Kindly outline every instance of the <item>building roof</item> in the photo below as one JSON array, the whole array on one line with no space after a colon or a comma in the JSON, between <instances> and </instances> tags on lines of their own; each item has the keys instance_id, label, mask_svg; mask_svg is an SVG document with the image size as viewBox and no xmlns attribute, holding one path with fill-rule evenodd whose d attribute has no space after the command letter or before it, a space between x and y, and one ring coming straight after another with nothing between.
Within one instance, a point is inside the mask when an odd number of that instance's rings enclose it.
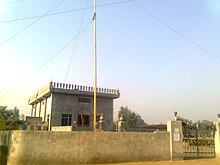
<instances>
[{"instance_id":1,"label":"building roof","mask_svg":"<svg viewBox=\"0 0 220 165\"><path fill-rule=\"evenodd\" d=\"M94 88L90 86L86 86L69 84L61 83L51 82L48 84L40 90L34 95L29 98L28 103L30 105L41 101L48 97L52 94L55 93L68 94L72 95L89 96L93 96L94 94ZM97 97L105 97L113 99L119 98L120 94L118 89L99 88L97 88Z\"/></svg>"}]
</instances>

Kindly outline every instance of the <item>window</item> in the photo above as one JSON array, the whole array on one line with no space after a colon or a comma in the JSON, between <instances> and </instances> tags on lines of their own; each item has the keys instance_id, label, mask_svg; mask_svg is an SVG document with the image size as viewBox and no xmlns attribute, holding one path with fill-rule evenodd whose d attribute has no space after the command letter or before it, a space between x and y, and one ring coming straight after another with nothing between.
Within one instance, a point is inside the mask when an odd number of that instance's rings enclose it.
<instances>
[{"instance_id":1,"label":"window","mask_svg":"<svg viewBox=\"0 0 220 165\"><path fill-rule=\"evenodd\" d=\"M78 102L83 103L88 103L86 104L90 103L90 99L86 98L78 98Z\"/></svg>"},{"instance_id":2,"label":"window","mask_svg":"<svg viewBox=\"0 0 220 165\"><path fill-rule=\"evenodd\" d=\"M86 114L78 114L77 117L77 126L90 126L90 115Z\"/></svg>"},{"instance_id":3,"label":"window","mask_svg":"<svg viewBox=\"0 0 220 165\"><path fill-rule=\"evenodd\" d=\"M72 114L62 114L61 125L62 126L71 126L72 125L71 121L72 117Z\"/></svg>"}]
</instances>

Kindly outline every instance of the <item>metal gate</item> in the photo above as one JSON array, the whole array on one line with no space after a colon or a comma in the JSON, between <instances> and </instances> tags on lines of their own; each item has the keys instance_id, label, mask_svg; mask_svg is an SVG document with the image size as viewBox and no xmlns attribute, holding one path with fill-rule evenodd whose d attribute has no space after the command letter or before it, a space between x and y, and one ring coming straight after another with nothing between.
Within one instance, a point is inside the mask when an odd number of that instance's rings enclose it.
<instances>
[{"instance_id":1,"label":"metal gate","mask_svg":"<svg viewBox=\"0 0 220 165\"><path fill-rule=\"evenodd\" d=\"M204 120L201 122L193 123L190 121L184 122L182 123L183 129L183 136L184 134L183 143L183 147L184 159L203 158L211 158L215 157L215 140L214 140L216 128L213 122L207 121L208 120Z\"/></svg>"},{"instance_id":2,"label":"metal gate","mask_svg":"<svg viewBox=\"0 0 220 165\"><path fill-rule=\"evenodd\" d=\"M204 138L185 138L183 139L183 143L184 159L202 158L211 158L215 157L215 147L214 138L206 138L202 137Z\"/></svg>"}]
</instances>

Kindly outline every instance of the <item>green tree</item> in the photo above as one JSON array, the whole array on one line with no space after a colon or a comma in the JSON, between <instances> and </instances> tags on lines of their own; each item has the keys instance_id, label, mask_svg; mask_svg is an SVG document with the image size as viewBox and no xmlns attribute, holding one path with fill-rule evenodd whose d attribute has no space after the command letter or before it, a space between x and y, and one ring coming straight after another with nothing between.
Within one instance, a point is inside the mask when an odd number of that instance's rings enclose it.
<instances>
[{"instance_id":1,"label":"green tree","mask_svg":"<svg viewBox=\"0 0 220 165\"><path fill-rule=\"evenodd\" d=\"M3 109L1 106L0 108L0 130L2 130L6 129L6 124L5 119L1 111L1 108Z\"/></svg>"},{"instance_id":2,"label":"green tree","mask_svg":"<svg viewBox=\"0 0 220 165\"><path fill-rule=\"evenodd\" d=\"M5 121L8 122L12 121L13 119L13 111L11 110L7 110L7 106L0 106L0 111L2 115L3 116Z\"/></svg>"},{"instance_id":3,"label":"green tree","mask_svg":"<svg viewBox=\"0 0 220 165\"><path fill-rule=\"evenodd\" d=\"M137 126L137 125L141 125L145 124L144 121L139 114L136 113L131 111L127 106L125 107L122 106L121 108L120 106L120 110L118 114L120 119L121 115L123 117L123 121L125 122L127 126L131 128Z\"/></svg>"},{"instance_id":4,"label":"green tree","mask_svg":"<svg viewBox=\"0 0 220 165\"><path fill-rule=\"evenodd\" d=\"M19 110L15 108L14 110L9 110L8 111L7 106L0 106L0 115L2 126L3 124L2 128L0 128L1 129L5 129L9 130L14 129L18 129L19 125L23 124L25 122L19 119Z\"/></svg>"},{"instance_id":5,"label":"green tree","mask_svg":"<svg viewBox=\"0 0 220 165\"><path fill-rule=\"evenodd\" d=\"M177 119L182 121L183 135L185 136L183 137L190 138L196 137L196 128L198 131L198 136L201 137L214 137L214 136L216 129L216 128L212 121L205 120L199 121L193 123L192 120L185 119L185 118L180 117Z\"/></svg>"},{"instance_id":6,"label":"green tree","mask_svg":"<svg viewBox=\"0 0 220 165\"><path fill-rule=\"evenodd\" d=\"M6 123L5 116L5 112L7 107L5 106L0 106L0 130L2 130L6 129Z\"/></svg>"}]
</instances>

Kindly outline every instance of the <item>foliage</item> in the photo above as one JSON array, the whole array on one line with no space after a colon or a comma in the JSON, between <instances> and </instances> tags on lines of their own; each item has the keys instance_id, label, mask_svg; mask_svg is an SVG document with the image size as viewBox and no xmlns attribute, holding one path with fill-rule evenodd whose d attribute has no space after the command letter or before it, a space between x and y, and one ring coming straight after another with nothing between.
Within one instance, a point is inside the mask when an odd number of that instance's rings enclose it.
<instances>
[{"instance_id":1,"label":"foliage","mask_svg":"<svg viewBox=\"0 0 220 165\"><path fill-rule=\"evenodd\" d=\"M19 125L24 124L24 121L19 119L19 110L15 109L13 110L9 110L8 111L7 106L0 106L0 115L2 123L4 122L4 127L0 128L0 129L4 129L9 130L18 129Z\"/></svg>"},{"instance_id":2,"label":"foliage","mask_svg":"<svg viewBox=\"0 0 220 165\"><path fill-rule=\"evenodd\" d=\"M145 124L144 121L139 114L136 113L131 111L131 110L127 108L129 107L122 107L124 106L120 107L120 110L118 114L120 119L121 115L123 119L123 120L126 124L128 127L132 128L136 126L137 125L141 125Z\"/></svg>"},{"instance_id":3,"label":"foliage","mask_svg":"<svg viewBox=\"0 0 220 165\"><path fill-rule=\"evenodd\" d=\"M1 106L0 109L0 111L5 121L8 122L13 120L13 111L11 110L7 110L7 106Z\"/></svg>"},{"instance_id":4,"label":"foliage","mask_svg":"<svg viewBox=\"0 0 220 165\"><path fill-rule=\"evenodd\" d=\"M206 120L198 121L194 123L190 120L189 120L182 118L177 119L182 121L183 131L183 133L184 137L189 138L191 138L196 137L196 133L198 133L198 137L214 137L214 136L216 129L215 124L214 126L213 122Z\"/></svg>"},{"instance_id":5,"label":"foliage","mask_svg":"<svg viewBox=\"0 0 220 165\"><path fill-rule=\"evenodd\" d=\"M0 130L2 130L6 129L6 124L5 119L2 112L5 111L6 107L4 107L0 106Z\"/></svg>"}]
</instances>

